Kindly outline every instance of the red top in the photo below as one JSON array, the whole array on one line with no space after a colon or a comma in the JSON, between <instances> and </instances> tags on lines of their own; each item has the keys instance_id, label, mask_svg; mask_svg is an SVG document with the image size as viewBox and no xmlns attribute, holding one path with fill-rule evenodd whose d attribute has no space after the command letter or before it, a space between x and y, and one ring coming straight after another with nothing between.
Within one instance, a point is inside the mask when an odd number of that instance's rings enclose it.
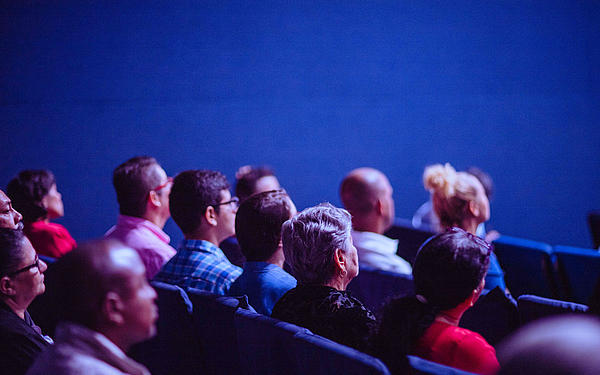
<instances>
[{"instance_id":1,"label":"red top","mask_svg":"<svg viewBox=\"0 0 600 375\"><path fill-rule=\"evenodd\" d=\"M31 223L26 223L24 227L24 232L32 244L37 253L41 255L57 258L62 256L76 247L76 243L64 226L54 223L47 223L43 221L38 221Z\"/></svg>"},{"instance_id":2,"label":"red top","mask_svg":"<svg viewBox=\"0 0 600 375\"><path fill-rule=\"evenodd\" d=\"M495 374L499 369L499 364L496 355L495 349L478 333L442 322L435 321L418 341L413 354L424 359L463 370L479 374Z\"/></svg>"}]
</instances>

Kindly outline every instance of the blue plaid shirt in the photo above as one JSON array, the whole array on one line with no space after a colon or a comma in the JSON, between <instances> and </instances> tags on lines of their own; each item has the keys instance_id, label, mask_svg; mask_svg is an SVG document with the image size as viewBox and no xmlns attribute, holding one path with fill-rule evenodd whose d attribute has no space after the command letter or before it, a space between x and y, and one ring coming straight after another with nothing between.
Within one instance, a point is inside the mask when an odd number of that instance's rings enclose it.
<instances>
[{"instance_id":1,"label":"blue plaid shirt","mask_svg":"<svg viewBox=\"0 0 600 375\"><path fill-rule=\"evenodd\" d=\"M176 253L161 269L153 280L179 286L185 289L190 287L221 295L226 294L231 285L235 280L242 273L242 269L230 263L220 248L207 241L201 240L183 240Z\"/></svg>"}]
</instances>

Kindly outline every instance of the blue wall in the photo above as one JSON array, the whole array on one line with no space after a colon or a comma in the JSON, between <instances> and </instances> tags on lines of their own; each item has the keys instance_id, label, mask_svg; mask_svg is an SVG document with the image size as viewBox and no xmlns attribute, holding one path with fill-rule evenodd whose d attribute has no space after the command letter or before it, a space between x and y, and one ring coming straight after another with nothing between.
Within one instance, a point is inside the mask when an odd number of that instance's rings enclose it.
<instances>
[{"instance_id":1,"label":"blue wall","mask_svg":"<svg viewBox=\"0 0 600 375\"><path fill-rule=\"evenodd\" d=\"M397 216L408 217L428 197L421 184L421 173L426 164L449 161L460 169L476 164L494 176L498 190L492 205L492 226L503 233L556 243L590 246L584 213L600 206L600 3L592 1L426 1L404 2L324 1L294 3L263 1L252 4L242 1L148 1L104 2L64 1L59 5L3 4L0 14L0 113L2 134L0 185L4 186L21 168L44 167L54 170L65 202L66 216L62 221L78 240L100 235L116 220L117 208L111 181L112 169L135 154L151 154L158 158L170 175L189 168L219 169L231 178L242 164L271 164L300 209L327 200L339 205L337 190L341 179L352 167L374 165L388 174L395 190ZM172 221L166 228L176 241L181 236Z\"/></svg>"}]
</instances>

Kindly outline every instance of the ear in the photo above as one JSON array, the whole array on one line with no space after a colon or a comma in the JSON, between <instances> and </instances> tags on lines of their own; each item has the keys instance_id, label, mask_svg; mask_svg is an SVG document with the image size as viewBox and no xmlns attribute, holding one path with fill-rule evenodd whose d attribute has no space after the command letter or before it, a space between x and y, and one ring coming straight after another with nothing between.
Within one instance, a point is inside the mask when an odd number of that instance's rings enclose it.
<instances>
[{"instance_id":1,"label":"ear","mask_svg":"<svg viewBox=\"0 0 600 375\"><path fill-rule=\"evenodd\" d=\"M14 295L17 293L16 292L12 285L12 280L7 276L3 276L0 280L0 293L4 294L5 295Z\"/></svg>"},{"instance_id":2,"label":"ear","mask_svg":"<svg viewBox=\"0 0 600 375\"><path fill-rule=\"evenodd\" d=\"M480 296L484 288L485 284L485 277L484 277L476 289L474 289L472 295L471 294L471 299L470 306L473 306Z\"/></svg>"},{"instance_id":3,"label":"ear","mask_svg":"<svg viewBox=\"0 0 600 375\"><path fill-rule=\"evenodd\" d=\"M116 292L108 292L104 300L101 308L104 316L108 322L117 325L121 325L124 321L123 313L124 306L120 296Z\"/></svg>"},{"instance_id":4,"label":"ear","mask_svg":"<svg viewBox=\"0 0 600 375\"><path fill-rule=\"evenodd\" d=\"M148 201L149 203L156 207L160 207L162 204L159 198L159 196L157 192L155 191L151 191L149 192Z\"/></svg>"},{"instance_id":5,"label":"ear","mask_svg":"<svg viewBox=\"0 0 600 375\"><path fill-rule=\"evenodd\" d=\"M216 226L218 224L217 219L217 214L213 206L208 206L204 214L204 217L207 223L212 226Z\"/></svg>"},{"instance_id":6,"label":"ear","mask_svg":"<svg viewBox=\"0 0 600 375\"><path fill-rule=\"evenodd\" d=\"M47 209L48 205L48 199L49 199L48 195L46 195L42 198L41 203L44 209Z\"/></svg>"},{"instance_id":7,"label":"ear","mask_svg":"<svg viewBox=\"0 0 600 375\"><path fill-rule=\"evenodd\" d=\"M345 253L341 248L340 250L339 248L335 250L334 261L335 266L337 270L341 272L345 272L346 270L346 258Z\"/></svg>"},{"instance_id":8,"label":"ear","mask_svg":"<svg viewBox=\"0 0 600 375\"><path fill-rule=\"evenodd\" d=\"M382 216L384 213L384 209L383 204L381 200L382 199L377 199L375 203L375 210L379 216Z\"/></svg>"},{"instance_id":9,"label":"ear","mask_svg":"<svg viewBox=\"0 0 600 375\"><path fill-rule=\"evenodd\" d=\"M468 205L469 211L473 217L479 217L480 213L480 209L479 205L475 200L471 200L470 202L469 200L469 207Z\"/></svg>"}]
</instances>

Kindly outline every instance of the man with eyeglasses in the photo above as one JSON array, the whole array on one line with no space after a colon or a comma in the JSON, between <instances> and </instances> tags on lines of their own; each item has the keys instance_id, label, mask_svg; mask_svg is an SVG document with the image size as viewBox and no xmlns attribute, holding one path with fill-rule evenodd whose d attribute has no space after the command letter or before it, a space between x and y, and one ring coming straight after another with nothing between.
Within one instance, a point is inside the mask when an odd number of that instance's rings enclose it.
<instances>
[{"instance_id":1,"label":"man with eyeglasses","mask_svg":"<svg viewBox=\"0 0 600 375\"><path fill-rule=\"evenodd\" d=\"M106 233L104 237L115 239L136 250L140 256L145 266L147 279L152 279L164 264L176 254L175 249L169 245L170 238L163 230L165 223L170 218L169 203L169 196L172 180L154 158L147 156L138 156L128 160L115 169L113 175L113 184L115 188L120 211L117 223Z\"/></svg>"},{"instance_id":2,"label":"man with eyeglasses","mask_svg":"<svg viewBox=\"0 0 600 375\"><path fill-rule=\"evenodd\" d=\"M224 175L217 171L199 170L190 170L178 174L173 181L170 197L170 209L173 219L182 231L185 238L174 257L165 264L153 280L176 285L186 289L190 287L222 295L226 294L232 283L242 272L241 268L231 264L217 244L235 234L235 218L239 200L235 197L231 197L230 186Z\"/></svg>"}]
</instances>

